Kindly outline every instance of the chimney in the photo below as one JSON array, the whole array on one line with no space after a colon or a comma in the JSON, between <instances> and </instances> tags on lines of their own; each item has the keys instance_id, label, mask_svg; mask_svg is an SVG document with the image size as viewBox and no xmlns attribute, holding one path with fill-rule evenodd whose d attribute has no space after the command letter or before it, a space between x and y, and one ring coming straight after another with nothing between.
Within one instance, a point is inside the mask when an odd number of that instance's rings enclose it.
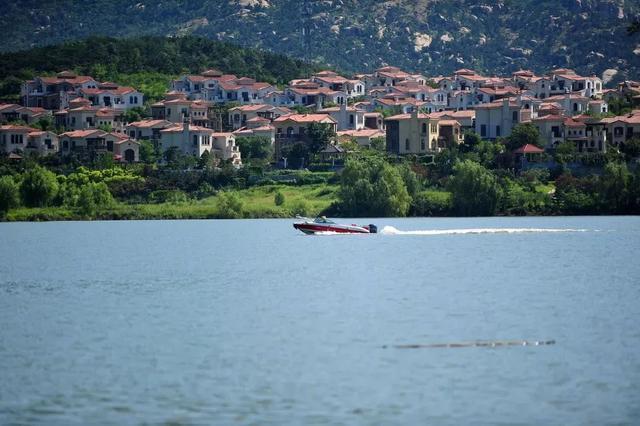
<instances>
[{"instance_id":1,"label":"chimney","mask_svg":"<svg viewBox=\"0 0 640 426\"><path fill-rule=\"evenodd\" d=\"M322 109L322 101L320 95L318 95L316 99L316 111L320 111L318 110Z\"/></svg>"},{"instance_id":2,"label":"chimney","mask_svg":"<svg viewBox=\"0 0 640 426\"><path fill-rule=\"evenodd\" d=\"M346 103L342 103L340 104L339 121L339 126L341 127L340 131L341 130L345 128L348 128L347 109Z\"/></svg>"},{"instance_id":3,"label":"chimney","mask_svg":"<svg viewBox=\"0 0 640 426\"><path fill-rule=\"evenodd\" d=\"M185 141L186 146L188 146L189 142L190 123L190 119L183 115L183 137Z\"/></svg>"}]
</instances>

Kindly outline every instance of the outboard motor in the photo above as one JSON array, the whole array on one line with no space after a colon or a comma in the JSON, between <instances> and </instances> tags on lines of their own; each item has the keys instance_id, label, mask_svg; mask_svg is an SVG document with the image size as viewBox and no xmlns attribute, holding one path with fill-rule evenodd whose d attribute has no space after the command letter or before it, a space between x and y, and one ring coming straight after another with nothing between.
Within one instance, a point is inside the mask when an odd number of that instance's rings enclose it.
<instances>
[{"instance_id":1,"label":"outboard motor","mask_svg":"<svg viewBox=\"0 0 640 426\"><path fill-rule=\"evenodd\" d=\"M373 234L377 233L377 226L373 224L369 224L368 227L370 233L375 233Z\"/></svg>"}]
</instances>

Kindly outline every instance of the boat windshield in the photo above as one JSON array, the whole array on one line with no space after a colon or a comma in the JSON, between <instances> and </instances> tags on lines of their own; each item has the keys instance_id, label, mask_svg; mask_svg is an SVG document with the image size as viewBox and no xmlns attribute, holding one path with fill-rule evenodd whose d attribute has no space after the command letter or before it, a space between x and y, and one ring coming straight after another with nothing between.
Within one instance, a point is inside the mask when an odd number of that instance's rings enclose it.
<instances>
[{"instance_id":1,"label":"boat windshield","mask_svg":"<svg viewBox=\"0 0 640 426\"><path fill-rule=\"evenodd\" d=\"M313 221L316 223L321 223L330 224L334 223L334 222L328 219L324 216L320 216L322 217L318 217Z\"/></svg>"}]
</instances>

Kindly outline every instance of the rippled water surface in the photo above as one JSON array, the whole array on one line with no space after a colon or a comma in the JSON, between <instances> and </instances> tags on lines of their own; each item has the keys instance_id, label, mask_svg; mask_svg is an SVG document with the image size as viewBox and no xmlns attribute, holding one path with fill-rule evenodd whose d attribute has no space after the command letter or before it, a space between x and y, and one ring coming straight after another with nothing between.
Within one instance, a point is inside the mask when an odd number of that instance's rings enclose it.
<instances>
[{"instance_id":1,"label":"rippled water surface","mask_svg":"<svg viewBox=\"0 0 640 426\"><path fill-rule=\"evenodd\" d=\"M286 220L223 221L166 221L0 224L0 424L310 424L637 424L640 414L640 217L553 218L391 219L349 222L377 224L384 234L345 236L303 236ZM555 340L555 345L538 346L399 348L394 346L506 340Z\"/></svg>"}]
</instances>

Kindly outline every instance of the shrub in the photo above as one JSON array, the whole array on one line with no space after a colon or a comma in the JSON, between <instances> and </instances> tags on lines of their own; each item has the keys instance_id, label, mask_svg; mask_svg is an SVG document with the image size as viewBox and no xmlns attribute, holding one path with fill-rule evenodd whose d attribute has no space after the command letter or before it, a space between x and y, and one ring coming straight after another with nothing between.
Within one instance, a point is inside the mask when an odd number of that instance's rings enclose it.
<instances>
[{"instance_id":1,"label":"shrub","mask_svg":"<svg viewBox=\"0 0 640 426\"><path fill-rule=\"evenodd\" d=\"M292 206L290 210L292 216L296 216L298 215L303 216L307 216L309 213L309 207L307 203L303 200L300 200L295 202Z\"/></svg>"},{"instance_id":2,"label":"shrub","mask_svg":"<svg viewBox=\"0 0 640 426\"><path fill-rule=\"evenodd\" d=\"M49 205L53 200L58 192L59 186L55 174L40 166L36 166L26 172L20 187L20 191L23 203L28 207L41 207Z\"/></svg>"},{"instance_id":3,"label":"shrub","mask_svg":"<svg viewBox=\"0 0 640 426\"><path fill-rule=\"evenodd\" d=\"M421 191L413 198L412 207L412 214L416 216L445 216L450 214L452 209L452 198L450 192L438 191Z\"/></svg>"},{"instance_id":4,"label":"shrub","mask_svg":"<svg viewBox=\"0 0 640 426\"><path fill-rule=\"evenodd\" d=\"M153 203L179 203L189 201L186 193L180 190L157 190L149 194L149 201Z\"/></svg>"},{"instance_id":5,"label":"shrub","mask_svg":"<svg viewBox=\"0 0 640 426\"><path fill-rule=\"evenodd\" d=\"M242 218L244 211L244 207L239 195L235 192L220 192L217 197L217 209L218 217L226 219L233 219Z\"/></svg>"},{"instance_id":6,"label":"shrub","mask_svg":"<svg viewBox=\"0 0 640 426\"><path fill-rule=\"evenodd\" d=\"M283 193L279 191L278 190L275 194L274 198L274 202L276 206L280 206L284 204L285 201L285 197Z\"/></svg>"},{"instance_id":7,"label":"shrub","mask_svg":"<svg viewBox=\"0 0 640 426\"><path fill-rule=\"evenodd\" d=\"M10 209L19 206L19 189L18 185L11 176L4 176L0 178L0 215L4 214Z\"/></svg>"}]
</instances>

